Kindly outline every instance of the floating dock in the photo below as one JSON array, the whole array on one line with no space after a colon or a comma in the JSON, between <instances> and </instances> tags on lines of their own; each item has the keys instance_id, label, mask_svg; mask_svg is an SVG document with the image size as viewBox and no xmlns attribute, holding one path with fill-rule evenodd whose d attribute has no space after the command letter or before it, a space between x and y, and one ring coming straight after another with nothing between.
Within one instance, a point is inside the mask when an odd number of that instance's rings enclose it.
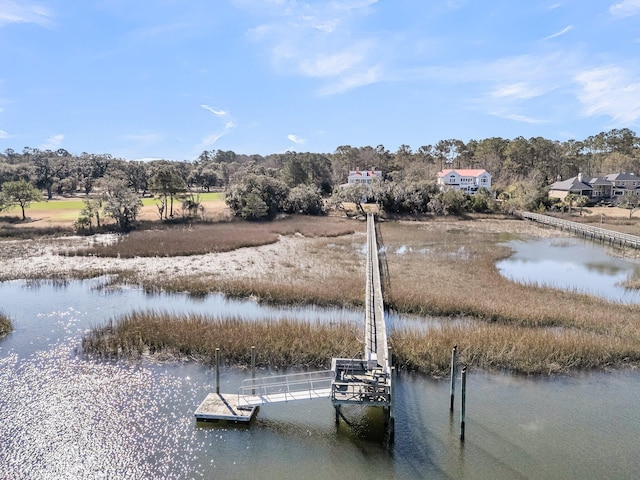
<instances>
[{"instance_id":1,"label":"floating dock","mask_svg":"<svg viewBox=\"0 0 640 480\"><path fill-rule=\"evenodd\" d=\"M249 423L256 415L258 408L257 406L240 406L236 405L238 396L237 394L228 394L210 393L196 410L194 414L197 421L216 421L223 420L241 423Z\"/></svg>"}]
</instances>

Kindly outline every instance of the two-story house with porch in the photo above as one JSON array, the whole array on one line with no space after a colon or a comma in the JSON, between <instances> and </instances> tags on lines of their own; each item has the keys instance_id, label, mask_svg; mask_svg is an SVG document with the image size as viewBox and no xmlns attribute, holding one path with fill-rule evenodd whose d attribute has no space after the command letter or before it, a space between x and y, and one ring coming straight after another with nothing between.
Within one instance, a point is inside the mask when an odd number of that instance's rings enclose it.
<instances>
[{"instance_id":1,"label":"two-story house with porch","mask_svg":"<svg viewBox=\"0 0 640 480\"><path fill-rule=\"evenodd\" d=\"M550 186L549 197L553 198L564 199L567 195L571 194L587 196L591 201L608 200L613 200L625 195L640 195L640 177L632 173L621 172L600 177L592 177L584 176L580 173L578 176L563 180L556 181Z\"/></svg>"},{"instance_id":2,"label":"two-story house with porch","mask_svg":"<svg viewBox=\"0 0 640 480\"><path fill-rule=\"evenodd\" d=\"M484 188L490 191L491 185L491 176L485 169L446 169L437 173L437 185L442 189L453 189L457 191L461 191L467 194L475 194L480 188Z\"/></svg>"},{"instance_id":3,"label":"two-story house with porch","mask_svg":"<svg viewBox=\"0 0 640 480\"><path fill-rule=\"evenodd\" d=\"M382 171L378 170L355 170L349 172L347 184L350 185L365 185L370 186L376 180L382 180Z\"/></svg>"}]
</instances>

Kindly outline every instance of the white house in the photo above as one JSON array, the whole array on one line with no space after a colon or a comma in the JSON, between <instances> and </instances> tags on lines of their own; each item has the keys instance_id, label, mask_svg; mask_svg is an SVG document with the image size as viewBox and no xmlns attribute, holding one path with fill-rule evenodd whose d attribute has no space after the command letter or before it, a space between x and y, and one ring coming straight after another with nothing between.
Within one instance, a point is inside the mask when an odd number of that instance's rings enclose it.
<instances>
[{"instance_id":1,"label":"white house","mask_svg":"<svg viewBox=\"0 0 640 480\"><path fill-rule=\"evenodd\" d=\"M355 185L359 184L366 185L370 186L374 180L382 180L382 171L378 170L355 170L349 172L348 181L347 183L350 185Z\"/></svg>"},{"instance_id":2,"label":"white house","mask_svg":"<svg viewBox=\"0 0 640 480\"><path fill-rule=\"evenodd\" d=\"M446 169L437 173L437 184L442 189L451 188L457 191L461 191L467 194L474 194L478 189L483 188L490 190L491 186L491 176L485 169Z\"/></svg>"}]
</instances>

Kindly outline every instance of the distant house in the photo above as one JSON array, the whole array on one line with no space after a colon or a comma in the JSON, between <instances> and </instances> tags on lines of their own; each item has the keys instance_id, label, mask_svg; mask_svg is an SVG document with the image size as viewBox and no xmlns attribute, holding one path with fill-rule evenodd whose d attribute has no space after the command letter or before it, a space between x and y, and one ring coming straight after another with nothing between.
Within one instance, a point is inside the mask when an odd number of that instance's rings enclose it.
<instances>
[{"instance_id":1,"label":"distant house","mask_svg":"<svg viewBox=\"0 0 640 480\"><path fill-rule=\"evenodd\" d=\"M621 172L621 173L610 174L605 176L605 179L611 182L611 197L615 197L623 195L640 195L640 177L632 173Z\"/></svg>"},{"instance_id":2,"label":"distant house","mask_svg":"<svg viewBox=\"0 0 640 480\"><path fill-rule=\"evenodd\" d=\"M624 195L640 195L640 177L632 173L621 172L621 173L610 174L603 177L590 177L579 174L575 177L562 181L556 181L550 186L549 197L553 198L564 199L568 194L583 195L589 197L590 200L612 200Z\"/></svg>"},{"instance_id":3,"label":"distant house","mask_svg":"<svg viewBox=\"0 0 640 480\"><path fill-rule=\"evenodd\" d=\"M491 185L491 176L485 169L446 169L437 173L437 185L442 189L453 189L457 191L461 191L467 194L475 194L480 188L484 188L490 191Z\"/></svg>"},{"instance_id":4,"label":"distant house","mask_svg":"<svg viewBox=\"0 0 640 480\"><path fill-rule=\"evenodd\" d=\"M382 180L382 171L378 170L355 170L349 172L348 181L348 185L365 185L370 186L374 180Z\"/></svg>"},{"instance_id":5,"label":"distant house","mask_svg":"<svg viewBox=\"0 0 640 480\"><path fill-rule=\"evenodd\" d=\"M581 174L575 177L562 181L555 181L550 187L549 196L553 198L558 198L562 200L570 194L592 197L594 188L584 181L582 181L587 179L584 179Z\"/></svg>"}]
</instances>

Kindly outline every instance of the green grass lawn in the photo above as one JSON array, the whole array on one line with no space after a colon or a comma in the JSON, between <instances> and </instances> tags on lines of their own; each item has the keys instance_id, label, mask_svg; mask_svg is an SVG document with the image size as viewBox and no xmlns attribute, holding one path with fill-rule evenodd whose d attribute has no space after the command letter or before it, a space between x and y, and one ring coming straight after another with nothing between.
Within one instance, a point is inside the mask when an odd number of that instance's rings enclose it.
<instances>
[{"instance_id":1,"label":"green grass lawn","mask_svg":"<svg viewBox=\"0 0 640 480\"><path fill-rule=\"evenodd\" d=\"M78 212L83 209L85 205L82 198L63 198L61 199L55 199L48 201L35 202L31 204L29 208L33 210L41 210L45 211L50 210L72 210ZM211 201L224 200L224 194L220 192L199 193L200 202ZM143 206L152 206L156 204L157 198L147 197L142 199Z\"/></svg>"},{"instance_id":2,"label":"green grass lawn","mask_svg":"<svg viewBox=\"0 0 640 480\"><path fill-rule=\"evenodd\" d=\"M84 202L80 199L75 198L73 199L58 199L47 201L35 202L30 205L29 209L36 210L41 210L45 211L50 210L73 210L78 212L84 208Z\"/></svg>"}]
</instances>

